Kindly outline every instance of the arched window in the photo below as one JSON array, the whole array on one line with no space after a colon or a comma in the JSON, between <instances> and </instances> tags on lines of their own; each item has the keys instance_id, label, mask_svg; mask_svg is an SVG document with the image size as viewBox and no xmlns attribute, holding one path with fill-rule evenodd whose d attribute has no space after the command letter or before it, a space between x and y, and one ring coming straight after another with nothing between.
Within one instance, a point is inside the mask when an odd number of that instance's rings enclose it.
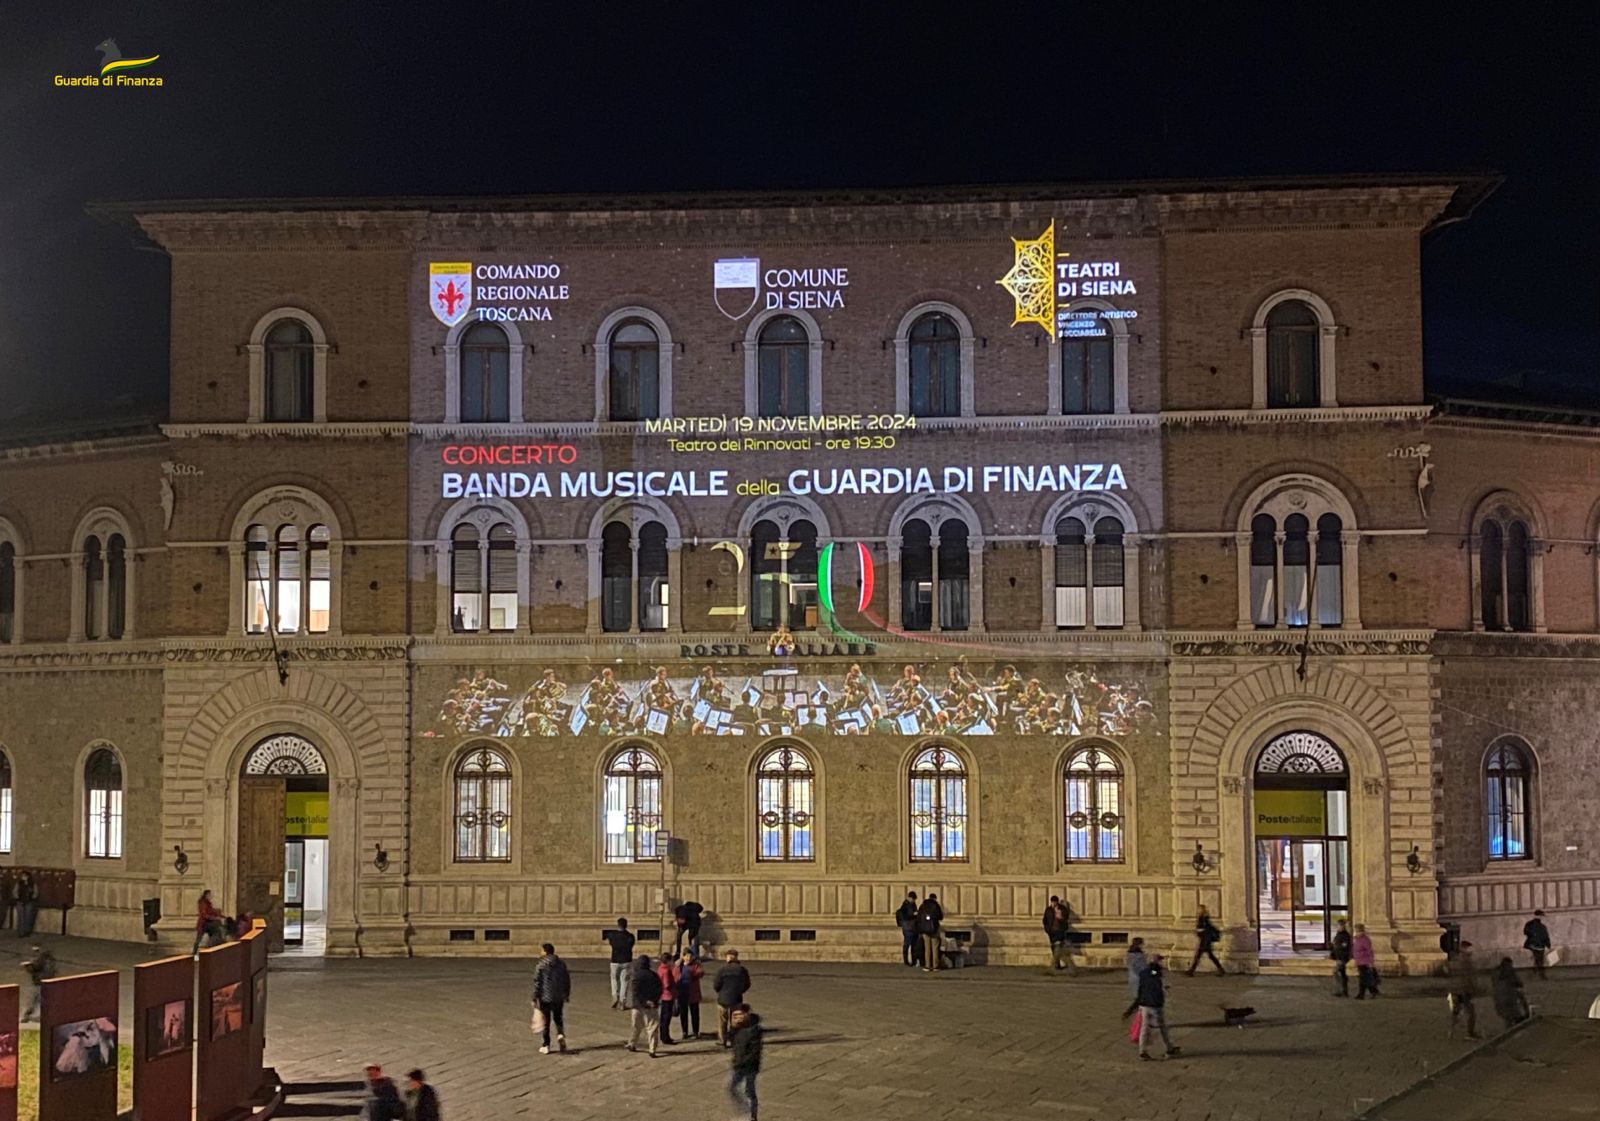
<instances>
[{"instance_id":1,"label":"arched window","mask_svg":"<svg viewBox=\"0 0 1600 1121\"><path fill-rule=\"evenodd\" d=\"M127 618L127 560L125 539L119 534L111 534L107 540L106 551L106 635L115 640L124 636Z\"/></svg>"},{"instance_id":2,"label":"arched window","mask_svg":"<svg viewBox=\"0 0 1600 1121\"><path fill-rule=\"evenodd\" d=\"M1274 305L1266 316L1267 408L1307 408L1319 405L1320 355L1320 321L1311 306L1302 300L1286 299Z\"/></svg>"},{"instance_id":3,"label":"arched window","mask_svg":"<svg viewBox=\"0 0 1600 1121\"><path fill-rule=\"evenodd\" d=\"M662 804L662 769L655 753L644 745L632 744L617 752L607 763L605 774L604 819L604 858L607 863L628 863L660 860L661 856L656 844L656 830L663 827Z\"/></svg>"},{"instance_id":4,"label":"arched window","mask_svg":"<svg viewBox=\"0 0 1600 1121\"><path fill-rule=\"evenodd\" d=\"M640 527L637 557L638 572L637 579L638 619L640 631L664 631L669 627L670 599L668 564L667 530L660 522L650 521Z\"/></svg>"},{"instance_id":5,"label":"arched window","mask_svg":"<svg viewBox=\"0 0 1600 1121\"><path fill-rule=\"evenodd\" d=\"M1283 576L1284 622L1291 627L1305 627L1309 623L1308 607L1310 562L1309 521L1305 515L1293 512L1284 519L1284 538L1282 550Z\"/></svg>"},{"instance_id":6,"label":"arched window","mask_svg":"<svg viewBox=\"0 0 1600 1121\"><path fill-rule=\"evenodd\" d=\"M787 627L791 629L814 629L818 621L818 555L816 526L809 520L797 519L783 528L770 519L762 519L752 526L749 558L751 574L751 629L761 631Z\"/></svg>"},{"instance_id":7,"label":"arched window","mask_svg":"<svg viewBox=\"0 0 1600 1121\"><path fill-rule=\"evenodd\" d=\"M951 417L960 415L961 344L960 331L950 317L941 312L930 312L917 319L909 333L910 413L920 417Z\"/></svg>"},{"instance_id":8,"label":"arched window","mask_svg":"<svg viewBox=\"0 0 1600 1121\"><path fill-rule=\"evenodd\" d=\"M920 519L910 519L904 525L900 552L901 606L901 621L903 629L910 631L930 630L932 626L933 606L933 568L932 531L927 522Z\"/></svg>"},{"instance_id":9,"label":"arched window","mask_svg":"<svg viewBox=\"0 0 1600 1121\"><path fill-rule=\"evenodd\" d=\"M958 753L944 745L932 745L921 751L913 760L909 769L910 859L914 862L964 862L967 858L967 812L968 798L966 765Z\"/></svg>"},{"instance_id":10,"label":"arched window","mask_svg":"<svg viewBox=\"0 0 1600 1121\"><path fill-rule=\"evenodd\" d=\"M480 322L467 329L460 338L460 418L462 422L503 423L510 420L510 345L505 331L492 323Z\"/></svg>"},{"instance_id":11,"label":"arched window","mask_svg":"<svg viewBox=\"0 0 1600 1121\"><path fill-rule=\"evenodd\" d=\"M622 322L611 335L609 349L608 416L611 421L640 421L660 417L660 341L654 328L644 321L635 319Z\"/></svg>"},{"instance_id":12,"label":"arched window","mask_svg":"<svg viewBox=\"0 0 1600 1121\"><path fill-rule=\"evenodd\" d=\"M970 591L970 559L968 545L968 527L959 519L949 519L941 523L939 530L939 546L937 555L938 609L938 625L941 630L967 630L969 625Z\"/></svg>"},{"instance_id":13,"label":"arched window","mask_svg":"<svg viewBox=\"0 0 1600 1121\"><path fill-rule=\"evenodd\" d=\"M455 861L459 863L509 862L511 858L511 770L505 755L489 746L471 749L459 759L454 774Z\"/></svg>"},{"instance_id":14,"label":"arched window","mask_svg":"<svg viewBox=\"0 0 1600 1121\"><path fill-rule=\"evenodd\" d=\"M1114 411L1114 383L1113 342L1109 329L1098 335L1068 336L1060 340L1062 414L1066 415L1110 413ZM1103 324L1108 321L1096 319Z\"/></svg>"},{"instance_id":15,"label":"arched window","mask_svg":"<svg viewBox=\"0 0 1600 1121\"><path fill-rule=\"evenodd\" d=\"M1067 760L1064 769L1065 855L1066 862L1121 863L1124 859L1123 772L1116 758L1106 748L1092 745L1075 751Z\"/></svg>"},{"instance_id":16,"label":"arched window","mask_svg":"<svg viewBox=\"0 0 1600 1121\"><path fill-rule=\"evenodd\" d=\"M276 631L281 634L293 634L300 630L302 600L301 595L302 564L300 531L296 525L285 524L277 530L274 563L275 569Z\"/></svg>"},{"instance_id":17,"label":"arched window","mask_svg":"<svg viewBox=\"0 0 1600 1121\"><path fill-rule=\"evenodd\" d=\"M1076 517L1068 516L1058 519L1055 529L1056 541L1055 564L1055 620L1058 629L1083 628L1087 623L1088 569L1088 554L1086 529L1083 521Z\"/></svg>"},{"instance_id":18,"label":"arched window","mask_svg":"<svg viewBox=\"0 0 1600 1121\"><path fill-rule=\"evenodd\" d=\"M260 525L251 525L246 529L244 562L245 576L245 625L247 633L258 634L267 632L271 608L271 559L267 529Z\"/></svg>"},{"instance_id":19,"label":"arched window","mask_svg":"<svg viewBox=\"0 0 1600 1121\"><path fill-rule=\"evenodd\" d=\"M331 573L330 532L328 526L319 524L311 526L307 536L306 570L307 574L306 600L308 608L306 626L309 633L327 633L331 617Z\"/></svg>"},{"instance_id":20,"label":"arched window","mask_svg":"<svg viewBox=\"0 0 1600 1121\"><path fill-rule=\"evenodd\" d=\"M1093 624L1100 628L1118 628L1124 624L1124 527L1119 519L1106 515L1095 522L1092 550Z\"/></svg>"},{"instance_id":21,"label":"arched window","mask_svg":"<svg viewBox=\"0 0 1600 1121\"><path fill-rule=\"evenodd\" d=\"M810 415L810 340L804 326L792 316L779 316L768 322L761 330L758 346L758 415L764 417L796 417Z\"/></svg>"},{"instance_id":22,"label":"arched window","mask_svg":"<svg viewBox=\"0 0 1600 1121\"><path fill-rule=\"evenodd\" d=\"M123 777L121 765L115 753L105 747L92 751L85 765L86 821L86 855L91 858L118 858L122 856L123 832Z\"/></svg>"},{"instance_id":23,"label":"arched window","mask_svg":"<svg viewBox=\"0 0 1600 1121\"><path fill-rule=\"evenodd\" d=\"M1502 504L1481 517L1477 525L1478 562L1477 569L1482 627L1487 630L1532 631L1535 627L1532 572L1538 558L1526 517Z\"/></svg>"},{"instance_id":24,"label":"arched window","mask_svg":"<svg viewBox=\"0 0 1600 1121\"><path fill-rule=\"evenodd\" d=\"M15 626L17 595L16 547L9 541L2 541L0 545L0 643L12 643L15 639Z\"/></svg>"},{"instance_id":25,"label":"arched window","mask_svg":"<svg viewBox=\"0 0 1600 1121\"><path fill-rule=\"evenodd\" d=\"M757 785L758 861L807 862L815 860L814 832L815 820L814 788L815 772L807 755L794 746L781 744L768 751L757 764Z\"/></svg>"},{"instance_id":26,"label":"arched window","mask_svg":"<svg viewBox=\"0 0 1600 1121\"><path fill-rule=\"evenodd\" d=\"M10 854L13 846L13 782L11 766L8 754L0 748L0 853Z\"/></svg>"},{"instance_id":27,"label":"arched window","mask_svg":"<svg viewBox=\"0 0 1600 1121\"><path fill-rule=\"evenodd\" d=\"M601 550L602 601L601 614L602 630L608 632L628 632L632 625L633 566L632 534L629 526L620 522L609 522L602 531Z\"/></svg>"},{"instance_id":28,"label":"arched window","mask_svg":"<svg viewBox=\"0 0 1600 1121\"><path fill-rule=\"evenodd\" d=\"M273 422L311 422L314 418L314 379L316 348L311 333L304 324L295 320L286 319L278 322L266 333L264 347L265 372L264 419Z\"/></svg>"},{"instance_id":29,"label":"arched window","mask_svg":"<svg viewBox=\"0 0 1600 1121\"><path fill-rule=\"evenodd\" d=\"M105 601L105 565L100 538L91 534L85 541L83 548L83 563L85 587L84 612L84 633L86 638L95 639L102 637L102 607Z\"/></svg>"},{"instance_id":30,"label":"arched window","mask_svg":"<svg viewBox=\"0 0 1600 1121\"><path fill-rule=\"evenodd\" d=\"M1485 770L1488 854L1490 861L1519 860L1531 858L1530 815L1530 782L1531 768L1529 756L1514 740L1503 740L1496 743L1487 756Z\"/></svg>"},{"instance_id":31,"label":"arched window","mask_svg":"<svg viewBox=\"0 0 1600 1121\"><path fill-rule=\"evenodd\" d=\"M1336 513L1323 513L1317 520L1316 527L1315 565L1316 579L1313 596L1316 607L1317 623L1322 626L1340 626L1343 621L1343 553L1342 520Z\"/></svg>"},{"instance_id":32,"label":"arched window","mask_svg":"<svg viewBox=\"0 0 1600 1121\"><path fill-rule=\"evenodd\" d=\"M1276 569L1277 557L1276 522L1270 514L1263 513L1255 516L1251 524L1251 535L1249 549L1251 618L1256 627L1275 627L1277 622Z\"/></svg>"},{"instance_id":33,"label":"arched window","mask_svg":"<svg viewBox=\"0 0 1600 1121\"><path fill-rule=\"evenodd\" d=\"M464 522L454 528L451 543L451 565L452 631L456 633L471 633L482 629L482 590L479 534L475 525Z\"/></svg>"}]
</instances>

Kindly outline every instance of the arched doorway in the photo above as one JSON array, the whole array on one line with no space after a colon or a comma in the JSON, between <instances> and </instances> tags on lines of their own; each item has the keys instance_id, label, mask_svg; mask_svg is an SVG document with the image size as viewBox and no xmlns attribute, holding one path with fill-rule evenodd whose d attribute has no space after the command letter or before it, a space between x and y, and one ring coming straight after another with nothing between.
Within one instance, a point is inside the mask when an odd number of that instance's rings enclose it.
<instances>
[{"instance_id":1,"label":"arched doorway","mask_svg":"<svg viewBox=\"0 0 1600 1121\"><path fill-rule=\"evenodd\" d=\"M238 902L239 910L266 919L271 950L321 954L325 946L328 878L328 771L323 753L308 739L283 732L261 740L246 754L240 780Z\"/></svg>"},{"instance_id":2,"label":"arched doorway","mask_svg":"<svg viewBox=\"0 0 1600 1121\"><path fill-rule=\"evenodd\" d=\"M1349 773L1343 754L1326 737L1304 730L1277 735L1260 751L1255 768L1252 816L1256 861L1260 954L1264 960L1327 952L1337 922L1350 918Z\"/></svg>"}]
</instances>

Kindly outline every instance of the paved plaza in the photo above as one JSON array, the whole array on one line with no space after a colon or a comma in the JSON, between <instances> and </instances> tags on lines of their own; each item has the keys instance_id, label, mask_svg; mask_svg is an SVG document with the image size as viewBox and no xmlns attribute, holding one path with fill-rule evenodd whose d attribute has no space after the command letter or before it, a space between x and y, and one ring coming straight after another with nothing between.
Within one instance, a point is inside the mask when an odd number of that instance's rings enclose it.
<instances>
[{"instance_id":1,"label":"paved plaza","mask_svg":"<svg viewBox=\"0 0 1600 1121\"><path fill-rule=\"evenodd\" d=\"M1441 979L1389 980L1378 1001L1334 1000L1317 979L1243 976L1172 978L1168 1011L1181 1058L1139 1063L1119 1015L1128 998L1121 977L1102 973L1069 978L1029 969L974 968L932 976L898 966L766 963L747 956L755 985L749 997L770 1030L760 1088L763 1121L805 1118L946 1121L1070 1118L1074 1121L1230 1121L1350 1119L1472 1054L1475 1043L1449 1039ZM604 962L574 958L574 999L566 1015L571 1054L540 1056L528 1025L531 960L335 960L274 958L267 1058L287 1082L306 1087L287 1115L343 1115L365 1062L378 1061L395 1073L420 1064L438 1086L450 1121L559 1118L564 1121L726 1117L727 1057L712 1040L663 1048L660 1060L624 1051L627 1015L610 1009ZM1547 1060L1517 1072L1538 1086L1554 1087L1600 1060L1600 1035L1566 1027L1561 1050L1540 1043ZM1527 981L1533 1002L1552 1016L1579 1017L1600 987L1600 970L1560 970L1550 982ZM134 964L143 947L52 938L65 973ZM1381 1115L1420 1121L1430 1099L1491 1063L1517 1063L1491 1047ZM1246 1029L1222 1027L1221 1004L1255 1006L1258 1020ZM1450 1109L1437 1116L1515 1118L1515 1112L1464 1114ZM715 1011L708 1004L702 1027L715 1031ZM1484 999L1485 1028L1498 1026ZM1547 1121L1583 1113L1544 1112ZM125 973L125 1019L131 981ZM8 939L0 955L17 953Z\"/></svg>"}]
</instances>

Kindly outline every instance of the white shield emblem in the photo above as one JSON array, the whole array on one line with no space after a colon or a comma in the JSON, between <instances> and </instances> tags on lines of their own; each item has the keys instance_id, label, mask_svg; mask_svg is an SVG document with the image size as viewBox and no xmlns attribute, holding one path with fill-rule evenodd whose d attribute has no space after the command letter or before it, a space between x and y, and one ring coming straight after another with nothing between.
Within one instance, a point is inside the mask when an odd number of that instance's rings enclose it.
<instances>
[{"instance_id":1,"label":"white shield emblem","mask_svg":"<svg viewBox=\"0 0 1600 1121\"><path fill-rule=\"evenodd\" d=\"M737 258L733 259L719 259L714 262L714 299L719 310L730 319L737 320L742 318L754 309L759 293L760 260L756 258ZM736 312L729 308L740 308Z\"/></svg>"},{"instance_id":2,"label":"white shield emblem","mask_svg":"<svg viewBox=\"0 0 1600 1121\"><path fill-rule=\"evenodd\" d=\"M429 302L431 310L438 320L448 327L452 327L466 317L472 305L471 263L441 263L435 262L430 264L429 289Z\"/></svg>"}]
</instances>

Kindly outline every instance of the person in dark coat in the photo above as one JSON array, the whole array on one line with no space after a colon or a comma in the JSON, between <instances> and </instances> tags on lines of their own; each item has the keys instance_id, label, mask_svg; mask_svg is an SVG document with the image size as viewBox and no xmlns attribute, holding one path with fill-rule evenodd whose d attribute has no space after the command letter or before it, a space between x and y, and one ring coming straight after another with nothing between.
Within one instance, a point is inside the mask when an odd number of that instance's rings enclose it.
<instances>
[{"instance_id":1,"label":"person in dark coat","mask_svg":"<svg viewBox=\"0 0 1600 1121\"><path fill-rule=\"evenodd\" d=\"M1463 941L1456 957L1450 964L1451 977L1448 998L1451 1015L1449 1036L1454 1037L1457 1022L1464 1014L1468 1039L1480 1039L1476 1026L1475 999L1479 992L1479 983L1470 941Z\"/></svg>"},{"instance_id":2,"label":"person in dark coat","mask_svg":"<svg viewBox=\"0 0 1600 1121\"><path fill-rule=\"evenodd\" d=\"M642 1043L647 1043L650 1056L656 1058L659 1041L659 1006L662 995L661 983L648 955L641 954L634 963L629 981L629 993L626 1003L630 1011L632 1033L626 1050L637 1053Z\"/></svg>"},{"instance_id":3,"label":"person in dark coat","mask_svg":"<svg viewBox=\"0 0 1600 1121\"><path fill-rule=\"evenodd\" d=\"M38 912L38 901L37 887L30 872L25 870L19 874L13 889L16 912L16 937L25 938L32 935Z\"/></svg>"},{"instance_id":4,"label":"person in dark coat","mask_svg":"<svg viewBox=\"0 0 1600 1121\"><path fill-rule=\"evenodd\" d=\"M623 1008L625 1002L627 979L632 961L635 937L628 929L628 920L624 917L618 917L616 929L602 932L602 939L610 945L610 977L613 1009Z\"/></svg>"},{"instance_id":5,"label":"person in dark coat","mask_svg":"<svg viewBox=\"0 0 1600 1121\"><path fill-rule=\"evenodd\" d=\"M916 892L908 892L895 914L896 923L902 934L902 947L903 965L914 966L919 956L919 948L915 923L918 906Z\"/></svg>"},{"instance_id":6,"label":"person in dark coat","mask_svg":"<svg viewBox=\"0 0 1600 1121\"><path fill-rule=\"evenodd\" d=\"M1052 967L1059 969L1061 934L1059 927L1058 907L1060 903L1059 897L1052 895L1043 913L1042 924L1049 943Z\"/></svg>"},{"instance_id":7,"label":"person in dark coat","mask_svg":"<svg viewBox=\"0 0 1600 1121\"><path fill-rule=\"evenodd\" d=\"M31 988L28 1004L21 1018L22 1022L33 1020L40 1012L41 990L42 981L56 976L56 963L52 953L36 942L32 947L32 956L21 964L21 968L28 974Z\"/></svg>"},{"instance_id":8,"label":"person in dark coat","mask_svg":"<svg viewBox=\"0 0 1600 1121\"><path fill-rule=\"evenodd\" d=\"M757 1121L758 1105L756 1081L761 1065L763 1046L763 1033L760 1017L752 1012L747 1004L741 1004L734 1012L732 1019L732 1073L728 1092L736 1110L743 1110L747 1103L749 1121Z\"/></svg>"},{"instance_id":9,"label":"person in dark coat","mask_svg":"<svg viewBox=\"0 0 1600 1121\"><path fill-rule=\"evenodd\" d=\"M1130 999L1130 1003L1122 1015L1123 1020L1132 1016L1139 1006L1139 989L1142 975L1149 963L1142 937L1134 937L1131 942L1126 954L1125 962Z\"/></svg>"},{"instance_id":10,"label":"person in dark coat","mask_svg":"<svg viewBox=\"0 0 1600 1121\"><path fill-rule=\"evenodd\" d=\"M919 935L923 951L923 961L922 970L926 972L937 971L941 966L941 927L944 913L935 893L929 893L918 910L916 918L916 929Z\"/></svg>"},{"instance_id":11,"label":"person in dark coat","mask_svg":"<svg viewBox=\"0 0 1600 1121\"><path fill-rule=\"evenodd\" d=\"M424 1073L419 1069L413 1069L407 1074L408 1086L405 1096L406 1121L441 1121L439 1101L436 1091L426 1081Z\"/></svg>"},{"instance_id":12,"label":"person in dark coat","mask_svg":"<svg viewBox=\"0 0 1600 1121\"><path fill-rule=\"evenodd\" d=\"M1523 928L1524 938L1524 948L1531 952L1535 973L1541 979L1545 979L1546 957L1552 945L1551 936L1543 920L1545 913L1541 910L1535 910L1533 918L1528 921Z\"/></svg>"},{"instance_id":13,"label":"person in dark coat","mask_svg":"<svg viewBox=\"0 0 1600 1121\"><path fill-rule=\"evenodd\" d=\"M730 1025L733 1012L739 1008L752 985L749 971L740 963L738 952L729 948L725 953L725 964L720 968L713 981L719 1015L718 1039L721 1046L728 1047L732 1046Z\"/></svg>"},{"instance_id":14,"label":"person in dark coat","mask_svg":"<svg viewBox=\"0 0 1600 1121\"><path fill-rule=\"evenodd\" d=\"M1492 978L1493 1003L1497 1014L1502 1021L1504 1030L1508 1030L1527 1019L1529 1014L1522 983L1516 974L1512 958L1503 957L1496 968Z\"/></svg>"},{"instance_id":15,"label":"person in dark coat","mask_svg":"<svg viewBox=\"0 0 1600 1121\"><path fill-rule=\"evenodd\" d=\"M676 929L676 938L673 951L675 956L685 947L685 942L698 953L699 937L704 909L700 903L691 900L682 902L674 909L674 921Z\"/></svg>"},{"instance_id":16,"label":"person in dark coat","mask_svg":"<svg viewBox=\"0 0 1600 1121\"><path fill-rule=\"evenodd\" d=\"M405 1121L405 1106L393 1081L382 1073L381 1066L371 1063L365 1069L367 1094L361 1115L362 1121Z\"/></svg>"},{"instance_id":17,"label":"person in dark coat","mask_svg":"<svg viewBox=\"0 0 1600 1121\"><path fill-rule=\"evenodd\" d=\"M570 974L566 965L556 954L554 945L547 942L541 946L543 954L536 966L533 980L531 997L544 1018L543 1040L539 1054L550 1054L552 1026L555 1030L557 1047L562 1052L568 1050L564 1034L564 1006L570 997Z\"/></svg>"},{"instance_id":18,"label":"person in dark coat","mask_svg":"<svg viewBox=\"0 0 1600 1121\"><path fill-rule=\"evenodd\" d=\"M1352 939L1346 920L1338 920L1338 928L1333 937L1330 950L1330 958L1334 962L1333 975L1335 982L1334 996L1339 997L1348 997L1348 974L1347 969L1352 956Z\"/></svg>"},{"instance_id":19,"label":"person in dark coat","mask_svg":"<svg viewBox=\"0 0 1600 1121\"><path fill-rule=\"evenodd\" d=\"M1149 1045L1153 1032L1159 1032L1165 1049L1165 1055L1169 1057L1179 1054L1181 1049L1172 1044L1167 1028L1164 1011L1165 995L1163 955L1157 953L1150 956L1149 963L1141 974L1137 1000L1142 1019L1138 1054L1140 1059L1150 1060Z\"/></svg>"},{"instance_id":20,"label":"person in dark coat","mask_svg":"<svg viewBox=\"0 0 1600 1121\"><path fill-rule=\"evenodd\" d=\"M1054 940L1052 944L1052 964L1056 970L1065 970L1074 977L1077 971L1072 959L1072 950L1071 927L1072 913L1068 904L1064 901L1059 900L1053 905L1054 919Z\"/></svg>"},{"instance_id":21,"label":"person in dark coat","mask_svg":"<svg viewBox=\"0 0 1600 1121\"><path fill-rule=\"evenodd\" d=\"M1209 958L1219 975L1226 972L1215 954L1213 947L1221 938L1221 933L1213 922L1205 905L1201 904L1198 909L1194 928L1196 939L1196 948L1193 960L1187 971L1187 976L1193 976L1203 957Z\"/></svg>"}]
</instances>

